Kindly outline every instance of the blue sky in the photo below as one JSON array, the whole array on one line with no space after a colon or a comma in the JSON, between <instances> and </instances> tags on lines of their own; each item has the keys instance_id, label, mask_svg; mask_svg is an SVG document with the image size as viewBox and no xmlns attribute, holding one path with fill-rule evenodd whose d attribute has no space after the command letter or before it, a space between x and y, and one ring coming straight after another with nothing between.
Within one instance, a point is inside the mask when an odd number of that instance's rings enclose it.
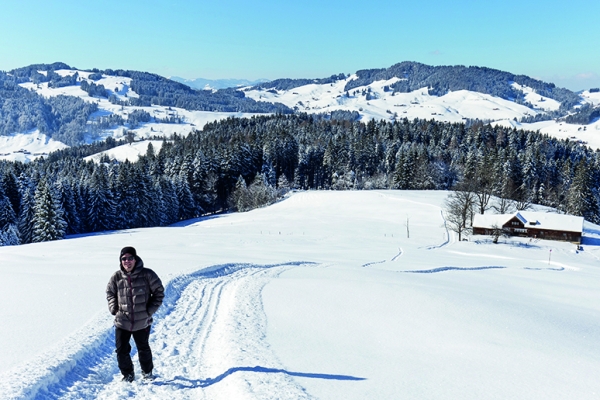
<instances>
[{"instance_id":1,"label":"blue sky","mask_svg":"<svg viewBox=\"0 0 600 400\"><path fill-rule=\"evenodd\" d=\"M385 68L402 61L416 61L431 65L470 65L483 66L526 75L575 90L600 87L600 57L599 44L600 0L533 0L471 1L411 0L331 1L323 0L285 1L265 0L258 2L235 0L206 1L156 0L105 0L96 2L65 0L9 0L0 13L0 70L7 70L32 64L60 61L81 69L131 69L187 78L243 78L247 79L320 78L339 73L352 73L360 69Z\"/></svg>"}]
</instances>

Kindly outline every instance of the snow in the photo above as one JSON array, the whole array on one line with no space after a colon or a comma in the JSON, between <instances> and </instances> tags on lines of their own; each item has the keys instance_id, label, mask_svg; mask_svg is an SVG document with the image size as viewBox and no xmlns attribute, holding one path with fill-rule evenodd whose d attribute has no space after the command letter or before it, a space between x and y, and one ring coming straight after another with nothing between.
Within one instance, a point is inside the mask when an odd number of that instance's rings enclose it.
<instances>
[{"instance_id":1,"label":"snow","mask_svg":"<svg viewBox=\"0 0 600 400\"><path fill-rule=\"evenodd\" d=\"M513 102L489 95L465 90L454 91L438 97L429 95L427 88L422 88L409 93L400 93L384 92L383 87L395 83L399 78L376 82L350 90L351 97L346 97L343 89L347 82L357 78L353 75L336 83L323 85L315 84L306 85L288 90L275 91L243 89L246 95L258 101L280 102L290 107L306 113L326 113L336 110L358 111L361 115L361 121L366 122L372 119L381 119L392 120L400 118L412 119L416 118L448 122L462 122L467 119L477 119L498 125L525 130L536 131L556 138L575 141L595 149L600 149L600 119L586 125L568 124L564 122L552 120L533 123L522 123L518 122L522 117L533 116L549 111L557 110L560 106L559 102L535 93L533 89L513 82L513 86L525 93L525 100L533 105L534 109ZM596 105L600 104L600 93L586 91L581 93L582 102L588 102ZM365 96L359 94L370 89L373 99L367 101Z\"/></svg>"},{"instance_id":2,"label":"snow","mask_svg":"<svg viewBox=\"0 0 600 400\"><path fill-rule=\"evenodd\" d=\"M536 131L556 138L575 141L595 149L600 149L600 119L586 125L577 125L553 120L534 123L518 123L521 118L559 109L560 104L555 100L536 94L532 88L513 83L515 88L524 92L525 100L534 105L533 109L517 103L481 93L462 90L451 92L439 97L429 95L427 88L422 88L409 93L398 93L386 92L384 88L397 82L399 78L376 82L350 90L347 97L344 87L350 81L356 79L356 74L330 84L310 84L288 90L258 90L248 87L240 88L246 96L257 101L278 102L298 111L309 113L327 113L337 110L358 111L362 122L382 119L391 121L403 118L411 120L416 118L456 123L471 119L477 119L497 125L526 130ZM146 107L121 106L110 103L106 98L91 97L78 85L51 89L46 82L38 85L29 82L20 85L46 97L62 95L75 96L98 105L99 111L92 115L92 119L113 114L120 115L126 120L129 113L135 110L144 110L153 117L152 122L141 124L137 127L121 126L105 130L95 137L85 138L88 143L111 136L117 139L125 137L125 130L132 131L136 140L152 139L158 136L170 137L175 134L184 136L195 130L200 130L207 123L233 117L241 118L256 115L251 113L192 111L171 107L156 106ZM131 88L131 78L103 75L95 84L104 85L109 95L113 95L122 100L139 96ZM13 137L8 137L4 143L0 142L0 159L28 161L36 158L32 155L12 153L18 148ZM580 92L582 103L600 104L600 92ZM75 70L57 70L61 77L78 73L80 80L89 79L90 72ZM156 122L167 117L179 117L183 123L177 124ZM39 152L48 152L55 149L51 147ZM368 101L365 95L368 90L371 97ZM20 132L16 136L31 134Z\"/></svg>"},{"instance_id":3,"label":"snow","mask_svg":"<svg viewBox=\"0 0 600 400\"><path fill-rule=\"evenodd\" d=\"M60 150L68 147L64 143L54 140L39 132L39 129L25 134L17 134L9 136L0 136L0 160L17 161L23 162L35 159L48 154L53 151Z\"/></svg>"},{"instance_id":4,"label":"snow","mask_svg":"<svg viewBox=\"0 0 600 400\"><path fill-rule=\"evenodd\" d=\"M91 160L96 162L100 162L101 158L105 156L112 160L116 160L120 162L129 161L134 162L138 159L140 155L144 155L147 153L148 145L152 144L155 154L158 154L162 146L163 142L162 140L150 140L146 141L134 142L133 143L122 145L84 158L84 160L89 161Z\"/></svg>"},{"instance_id":5,"label":"snow","mask_svg":"<svg viewBox=\"0 0 600 400\"><path fill-rule=\"evenodd\" d=\"M213 216L161 228L135 229L75 237L60 241L0 248L0 272L5 300L0 308L0 392L4 398L95 399L145 398L260 399L506 399L593 399L600 395L596 371L600 366L600 324L597 317L600 307L600 226L584 223L583 251L571 243L511 238L494 245L488 236L473 236L461 242L445 228L441 207L448 192L390 191L301 191L274 205L248 212ZM120 247L134 245L147 266L158 273L166 287L166 300L155 319L151 339L157 381L121 384L113 348L112 318L107 311L104 288L117 266Z\"/></svg>"},{"instance_id":6,"label":"snow","mask_svg":"<svg viewBox=\"0 0 600 400\"><path fill-rule=\"evenodd\" d=\"M599 105L600 105L600 91L592 92L588 90L581 93L582 98L587 102L588 102L594 105L594 106Z\"/></svg>"},{"instance_id":7,"label":"snow","mask_svg":"<svg viewBox=\"0 0 600 400\"><path fill-rule=\"evenodd\" d=\"M557 122L553 120L527 124L508 120L496 122L498 124L505 126L510 126L519 129L537 131L548 136L564 140L571 140L594 149L600 149L600 119L586 125L570 124L561 121Z\"/></svg>"},{"instance_id":8,"label":"snow","mask_svg":"<svg viewBox=\"0 0 600 400\"><path fill-rule=\"evenodd\" d=\"M96 103L99 110L91 115L91 120L113 114L121 116L126 120L129 113L135 110L142 110L148 112L153 118L152 122L143 123L136 127L126 126L120 126L102 131L98 137L87 137L85 142L90 143L110 136L118 140L124 138L126 130L132 132L136 140L151 139L157 137L170 137L175 134L185 136L194 131L202 129L207 123L218 121L232 117L248 118L258 114L254 113L226 112L191 111L175 107L154 106L146 107L121 106L112 103L106 98L93 97L81 89L80 85L55 88L48 87L48 83L36 84L30 82L19 84L25 88L31 90L47 98L62 95L78 97L87 102ZM104 85L108 93L108 97L113 95L122 100L140 96L131 89L131 78L104 75L101 79L94 81L88 79L91 72L76 70L57 70L56 73L62 76L70 76L78 72L80 80L85 79L98 85ZM27 149L22 143L36 143L39 137L46 138L36 131L0 137L0 159L15 161L30 161L36 158L33 154L21 153L15 153L16 150ZM46 153L69 146L50 139L44 139L49 146L30 151L32 153ZM156 122L169 117L176 117L182 120L180 124Z\"/></svg>"},{"instance_id":9,"label":"snow","mask_svg":"<svg viewBox=\"0 0 600 400\"><path fill-rule=\"evenodd\" d=\"M513 102L485 94L463 90L452 92L440 97L429 95L427 88L422 88L409 93L396 93L384 91L384 87L391 85L400 79L394 78L384 81L377 81L369 85L358 87L349 91L350 97L345 96L344 88L348 81L355 79L355 75L327 85L311 84L284 91L248 90L244 91L247 96L257 101L279 102L303 112L312 113L325 113L337 110L360 111L362 116L361 120L365 122L372 119L417 118L451 122L461 122L465 119L500 120L520 118L527 114L536 115L538 112ZM368 100L360 93L368 91L373 98Z\"/></svg>"},{"instance_id":10,"label":"snow","mask_svg":"<svg viewBox=\"0 0 600 400\"><path fill-rule=\"evenodd\" d=\"M525 101L529 102L535 107L543 110L550 111L554 111L560 109L560 102L555 100L535 93L534 89L513 82L512 86L518 90L522 91L525 95Z\"/></svg>"}]
</instances>

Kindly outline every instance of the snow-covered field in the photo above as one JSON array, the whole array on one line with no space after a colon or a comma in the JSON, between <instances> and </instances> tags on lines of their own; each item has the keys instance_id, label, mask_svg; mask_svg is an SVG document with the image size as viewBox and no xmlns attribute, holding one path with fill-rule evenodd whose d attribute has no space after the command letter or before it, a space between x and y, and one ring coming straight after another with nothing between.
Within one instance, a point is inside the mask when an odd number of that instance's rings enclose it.
<instances>
[{"instance_id":1,"label":"snow-covered field","mask_svg":"<svg viewBox=\"0 0 600 400\"><path fill-rule=\"evenodd\" d=\"M446 229L440 208L447 192L385 191L329 192L300 192L273 206L248 212L209 217L165 228L135 229L14 247L0 247L0 270L4 299L0 308L0 398L13 399L513 399L594 399L600 397L597 372L600 368L600 226L585 223L583 251L568 243L508 238L495 245L484 235L460 242ZM134 245L146 264L162 277L168 295L155 320L151 341L158 380L121 384L113 348L113 334L104 294L105 284L118 265L118 251L125 245Z\"/></svg>"},{"instance_id":2,"label":"snow-covered field","mask_svg":"<svg viewBox=\"0 0 600 400\"><path fill-rule=\"evenodd\" d=\"M158 153L162 147L163 141L159 140L144 140L116 147L84 158L87 161L91 160L99 163L103 156L105 155L112 159L122 162L127 161L134 162L141 156L147 154L148 146L151 143L155 153Z\"/></svg>"}]
</instances>

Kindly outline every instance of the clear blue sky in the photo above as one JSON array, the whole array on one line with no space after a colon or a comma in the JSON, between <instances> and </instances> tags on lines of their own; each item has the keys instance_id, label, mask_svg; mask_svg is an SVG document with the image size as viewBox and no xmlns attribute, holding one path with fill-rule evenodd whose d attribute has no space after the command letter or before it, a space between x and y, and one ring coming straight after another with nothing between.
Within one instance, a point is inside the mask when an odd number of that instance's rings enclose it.
<instances>
[{"instance_id":1,"label":"clear blue sky","mask_svg":"<svg viewBox=\"0 0 600 400\"><path fill-rule=\"evenodd\" d=\"M7 0L0 9L0 70L7 70L32 64L60 61L81 69L132 69L152 72L165 76L217 79L222 78L270 79L285 78L320 78L339 73L352 73L360 69L385 68L402 61L416 61L431 65L468 65L484 66L533 77L575 90L600 87L600 0L478 0L409 0L332 1L324 0L284 1L198 0L104 0L100 1L46 0Z\"/></svg>"}]
</instances>

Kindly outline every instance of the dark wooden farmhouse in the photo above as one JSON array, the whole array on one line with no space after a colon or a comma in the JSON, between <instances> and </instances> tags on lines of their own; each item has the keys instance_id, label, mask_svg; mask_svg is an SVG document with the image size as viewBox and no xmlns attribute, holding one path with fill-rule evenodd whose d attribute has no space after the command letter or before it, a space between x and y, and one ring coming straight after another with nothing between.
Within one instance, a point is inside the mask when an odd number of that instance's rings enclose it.
<instances>
[{"instance_id":1,"label":"dark wooden farmhouse","mask_svg":"<svg viewBox=\"0 0 600 400\"><path fill-rule=\"evenodd\" d=\"M521 211L513 214L479 214L475 215L473 223L473 234L478 235L491 235L494 230L501 229L505 232L513 236L537 238L541 239L566 241L578 244L580 244L582 235L584 218L575 216L551 213Z\"/></svg>"}]
</instances>

